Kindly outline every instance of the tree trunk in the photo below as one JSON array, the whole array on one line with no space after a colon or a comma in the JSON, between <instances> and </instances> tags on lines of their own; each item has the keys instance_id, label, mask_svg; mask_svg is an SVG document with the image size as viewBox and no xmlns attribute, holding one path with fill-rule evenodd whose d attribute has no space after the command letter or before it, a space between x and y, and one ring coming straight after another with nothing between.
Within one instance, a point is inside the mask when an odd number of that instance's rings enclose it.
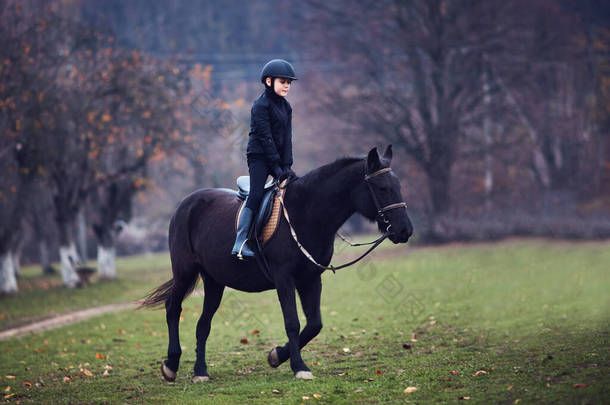
<instances>
[{"instance_id":1,"label":"tree trunk","mask_svg":"<svg viewBox=\"0 0 610 405\"><path fill-rule=\"evenodd\" d=\"M20 270L21 270L20 265L20 259L21 253L20 251L16 251L12 254L14 273L16 278L19 279L21 275Z\"/></svg>"},{"instance_id":2,"label":"tree trunk","mask_svg":"<svg viewBox=\"0 0 610 405\"><path fill-rule=\"evenodd\" d=\"M79 281L75 268L80 261L76 248L75 243L71 242L70 244L60 246L59 251L60 255L61 271L62 279L65 286L71 288L76 286Z\"/></svg>"},{"instance_id":3,"label":"tree trunk","mask_svg":"<svg viewBox=\"0 0 610 405\"><path fill-rule=\"evenodd\" d=\"M40 260L40 264L42 268L44 274L55 274L56 270L52 267L50 259L47 241L45 239L41 239L39 242Z\"/></svg>"},{"instance_id":4,"label":"tree trunk","mask_svg":"<svg viewBox=\"0 0 610 405\"><path fill-rule=\"evenodd\" d=\"M87 221L84 213L81 208L77 216L77 237L78 251L80 256L83 261L83 264L86 264L88 252L87 251Z\"/></svg>"},{"instance_id":5,"label":"tree trunk","mask_svg":"<svg viewBox=\"0 0 610 405\"><path fill-rule=\"evenodd\" d=\"M18 291L18 287L17 282L15 275L13 256L11 251L0 254L0 293L14 293Z\"/></svg>"},{"instance_id":6,"label":"tree trunk","mask_svg":"<svg viewBox=\"0 0 610 405\"><path fill-rule=\"evenodd\" d=\"M60 222L58 225L60 236L60 245L59 249L61 274L64 285L71 288L76 286L79 280L78 276L75 270L75 268L81 261L77 251L76 246L72 237L73 233L70 228L69 222Z\"/></svg>"},{"instance_id":7,"label":"tree trunk","mask_svg":"<svg viewBox=\"0 0 610 405\"><path fill-rule=\"evenodd\" d=\"M446 167L441 163L437 161L428 165L425 171L427 176L429 190L432 207L432 213L434 216L446 213L449 209L450 205L450 195L449 191L450 183L450 166Z\"/></svg>"},{"instance_id":8,"label":"tree trunk","mask_svg":"<svg viewBox=\"0 0 610 405\"><path fill-rule=\"evenodd\" d=\"M100 278L108 279L112 279L116 278L116 267L115 260L116 254L114 246L105 246L98 244L97 256L98 264L98 274Z\"/></svg>"}]
</instances>

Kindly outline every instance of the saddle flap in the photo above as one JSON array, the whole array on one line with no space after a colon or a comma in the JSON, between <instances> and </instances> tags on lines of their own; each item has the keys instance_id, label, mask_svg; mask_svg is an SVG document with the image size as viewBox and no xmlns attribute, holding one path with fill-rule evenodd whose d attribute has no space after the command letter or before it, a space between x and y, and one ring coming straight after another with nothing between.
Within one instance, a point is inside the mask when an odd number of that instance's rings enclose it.
<instances>
[{"instance_id":1,"label":"saddle flap","mask_svg":"<svg viewBox=\"0 0 610 405\"><path fill-rule=\"evenodd\" d=\"M279 223L280 215L280 203L276 191L270 187L266 191L258 211L255 215L255 220L252 226L256 237L261 240L263 244L266 244L267 242L275 232ZM237 212L235 223L236 230L238 228L241 211L245 205L245 202L243 202ZM281 188L280 192L283 196L285 190Z\"/></svg>"}]
</instances>

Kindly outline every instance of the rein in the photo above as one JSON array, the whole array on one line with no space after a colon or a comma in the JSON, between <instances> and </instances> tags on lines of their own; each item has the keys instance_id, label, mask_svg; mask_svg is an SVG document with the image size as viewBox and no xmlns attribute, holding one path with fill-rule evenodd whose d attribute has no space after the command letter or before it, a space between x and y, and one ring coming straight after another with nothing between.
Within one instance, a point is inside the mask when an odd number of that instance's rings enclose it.
<instances>
[{"instance_id":1,"label":"rein","mask_svg":"<svg viewBox=\"0 0 610 405\"><path fill-rule=\"evenodd\" d=\"M377 210L377 215L388 225L384 234L374 241L365 243L358 243L354 244L349 241L339 232L336 233L341 239L353 246L373 245L369 249L356 259L338 266L329 265L325 266L318 263L299 241L295 231L290 221L286 206L280 193L277 194L282 207L283 214L288 224L292 236L295 242L301 251L306 257L309 260L319 268L326 270L332 270L333 274L337 270L353 265L365 257L384 241L390 234L391 225L389 219L383 214L390 210L407 206L405 202L394 203L381 207L371 185L368 180L378 175L391 172L391 168L387 168L381 169L371 174L366 174L367 170L366 160L365 162L365 173L364 180L368 187ZM288 184L280 185L276 184L276 188L285 188Z\"/></svg>"}]
</instances>

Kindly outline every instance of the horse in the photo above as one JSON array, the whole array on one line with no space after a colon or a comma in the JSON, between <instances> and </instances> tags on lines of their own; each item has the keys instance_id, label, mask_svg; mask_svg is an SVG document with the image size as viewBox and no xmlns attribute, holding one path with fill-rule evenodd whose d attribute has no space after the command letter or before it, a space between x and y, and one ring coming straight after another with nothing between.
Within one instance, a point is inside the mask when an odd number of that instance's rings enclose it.
<instances>
[{"instance_id":1,"label":"horse","mask_svg":"<svg viewBox=\"0 0 610 405\"><path fill-rule=\"evenodd\" d=\"M268 274L253 260L241 261L230 254L235 236L235 218L241 202L233 190L210 188L194 191L180 202L171 219L169 229L169 246L173 278L148 294L141 302L141 307L165 306L169 339L167 357L161 364L161 372L166 381L175 381L182 352L179 337L179 322L182 300L192 292L200 276L203 280L204 296L203 310L196 327L196 358L193 382L209 381L205 353L212 319L221 302L225 287L247 292L258 292L275 289L280 303L288 342L283 346L274 347L267 355L268 364L274 368L288 360L295 377L306 381L314 376L301 357L301 349L322 331L320 300L322 288L321 276L333 255L334 235L353 213L359 213L370 221L376 221L380 232L384 232L393 243L406 243L414 231L402 198L399 180L391 169L392 149L390 144L381 156L375 147L365 156L340 158L299 177L294 177L286 188L283 200L290 219L281 218L276 232L265 246ZM295 290L299 294L306 320L306 326L301 331L296 305ZM299 242L319 264L314 264L300 249ZM298 243L292 236L291 227L298 237Z\"/></svg>"}]
</instances>

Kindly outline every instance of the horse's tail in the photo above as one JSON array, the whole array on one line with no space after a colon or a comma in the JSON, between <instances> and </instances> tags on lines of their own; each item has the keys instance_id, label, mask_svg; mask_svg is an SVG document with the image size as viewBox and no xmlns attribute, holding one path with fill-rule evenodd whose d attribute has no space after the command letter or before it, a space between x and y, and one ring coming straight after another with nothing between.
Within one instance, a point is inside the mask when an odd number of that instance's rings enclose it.
<instances>
[{"instance_id":1,"label":"horse's tail","mask_svg":"<svg viewBox=\"0 0 610 405\"><path fill-rule=\"evenodd\" d=\"M173 278L151 291L147 294L143 299L139 301L139 308L153 308L158 306L164 303L171 295L174 288L175 283Z\"/></svg>"},{"instance_id":2,"label":"horse's tail","mask_svg":"<svg viewBox=\"0 0 610 405\"><path fill-rule=\"evenodd\" d=\"M167 301L173 294L177 298L181 298L180 301L189 296L196 287L198 279L198 274L194 272L194 275L188 283L180 284L177 286L173 278L158 287L149 293L138 302L138 309L149 308L153 308L159 306Z\"/></svg>"}]
</instances>

